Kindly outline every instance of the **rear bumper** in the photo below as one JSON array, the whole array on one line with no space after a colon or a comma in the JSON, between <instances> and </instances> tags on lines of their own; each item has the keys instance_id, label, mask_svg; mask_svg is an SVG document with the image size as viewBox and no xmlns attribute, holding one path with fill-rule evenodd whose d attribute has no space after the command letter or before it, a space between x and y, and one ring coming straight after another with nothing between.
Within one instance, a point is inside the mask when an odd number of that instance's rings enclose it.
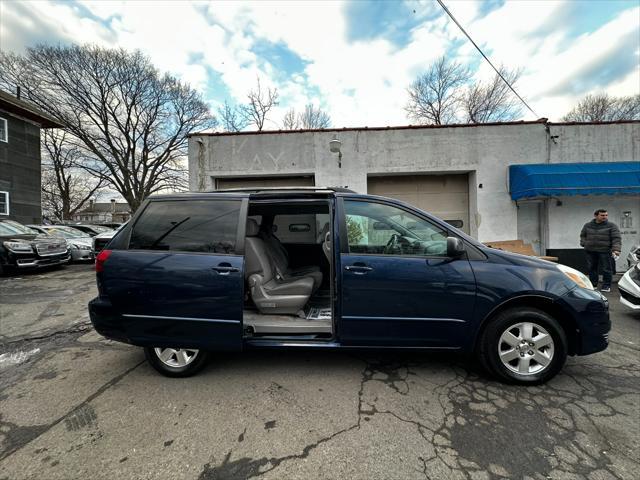
<instances>
[{"instance_id":1,"label":"rear bumper","mask_svg":"<svg viewBox=\"0 0 640 480\"><path fill-rule=\"evenodd\" d=\"M115 312L109 300L103 298L97 297L89 302L88 306L90 319L96 331L101 335L109 339L130 344L132 343L125 332L125 328L122 321L122 317Z\"/></svg>"}]
</instances>

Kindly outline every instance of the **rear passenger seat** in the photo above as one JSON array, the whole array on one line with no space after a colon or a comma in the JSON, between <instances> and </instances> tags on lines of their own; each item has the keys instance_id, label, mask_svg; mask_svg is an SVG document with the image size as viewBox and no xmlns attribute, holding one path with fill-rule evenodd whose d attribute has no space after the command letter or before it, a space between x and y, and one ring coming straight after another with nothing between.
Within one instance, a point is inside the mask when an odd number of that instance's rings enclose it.
<instances>
[{"instance_id":1,"label":"rear passenger seat","mask_svg":"<svg viewBox=\"0 0 640 480\"><path fill-rule=\"evenodd\" d=\"M277 273L267 246L264 240L258 236L259 230L257 222L248 218L246 231L245 266L245 277L248 281L251 298L258 309L261 313L288 314L296 314L304 308L314 288L314 277L301 275L296 277L284 278Z\"/></svg>"},{"instance_id":2,"label":"rear passenger seat","mask_svg":"<svg viewBox=\"0 0 640 480\"><path fill-rule=\"evenodd\" d=\"M290 269L287 251L280 241L275 235L270 227L260 229L259 237L264 241L268 250L268 254L272 260L277 274L285 280L303 277L312 277L314 281L313 291L316 291L322 283L323 276L319 266L311 265Z\"/></svg>"}]
</instances>

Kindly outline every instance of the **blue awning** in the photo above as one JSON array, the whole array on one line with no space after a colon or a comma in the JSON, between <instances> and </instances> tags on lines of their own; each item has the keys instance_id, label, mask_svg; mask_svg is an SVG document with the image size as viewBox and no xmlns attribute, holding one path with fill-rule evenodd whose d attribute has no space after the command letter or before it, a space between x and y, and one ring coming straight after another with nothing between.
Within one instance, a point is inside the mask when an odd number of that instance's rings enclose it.
<instances>
[{"instance_id":1,"label":"blue awning","mask_svg":"<svg viewBox=\"0 0 640 480\"><path fill-rule=\"evenodd\" d=\"M514 200L530 198L584 195L611 195L640 194L640 161L627 162L570 163L556 164L538 164L510 165L509 170L510 197Z\"/></svg>"}]
</instances>

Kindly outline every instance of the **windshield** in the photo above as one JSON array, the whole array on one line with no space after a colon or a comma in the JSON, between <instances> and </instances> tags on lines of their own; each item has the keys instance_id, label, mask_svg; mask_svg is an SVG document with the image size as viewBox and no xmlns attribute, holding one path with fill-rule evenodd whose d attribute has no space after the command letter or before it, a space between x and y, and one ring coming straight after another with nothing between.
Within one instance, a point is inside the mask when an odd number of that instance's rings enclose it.
<instances>
[{"instance_id":1,"label":"windshield","mask_svg":"<svg viewBox=\"0 0 640 480\"><path fill-rule=\"evenodd\" d=\"M77 238L88 237L87 234L72 228L58 226L54 227L43 227L49 235L56 236L69 239L72 238Z\"/></svg>"},{"instance_id":2,"label":"windshield","mask_svg":"<svg viewBox=\"0 0 640 480\"><path fill-rule=\"evenodd\" d=\"M0 233L5 234L33 234L34 232L33 230L17 222L10 220L5 220L0 223Z\"/></svg>"}]
</instances>

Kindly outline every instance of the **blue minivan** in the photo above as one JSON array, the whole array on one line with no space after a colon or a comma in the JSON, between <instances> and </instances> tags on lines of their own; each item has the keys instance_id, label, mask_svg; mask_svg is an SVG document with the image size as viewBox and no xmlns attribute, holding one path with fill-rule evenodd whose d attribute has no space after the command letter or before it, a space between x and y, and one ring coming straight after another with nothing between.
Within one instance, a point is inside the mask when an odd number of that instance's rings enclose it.
<instances>
[{"instance_id":1,"label":"blue minivan","mask_svg":"<svg viewBox=\"0 0 640 480\"><path fill-rule=\"evenodd\" d=\"M150 365L166 376L180 377L192 375L204 365L210 351L237 351L253 348L413 349L457 351L475 356L486 370L503 382L533 384L549 381L563 366L568 355L585 355L607 349L610 324L607 299L577 269L487 247L445 222L401 201L337 188L300 187L180 194L150 197L96 258L99 296L89 303L90 317L97 331L107 338L143 347Z\"/></svg>"}]
</instances>

